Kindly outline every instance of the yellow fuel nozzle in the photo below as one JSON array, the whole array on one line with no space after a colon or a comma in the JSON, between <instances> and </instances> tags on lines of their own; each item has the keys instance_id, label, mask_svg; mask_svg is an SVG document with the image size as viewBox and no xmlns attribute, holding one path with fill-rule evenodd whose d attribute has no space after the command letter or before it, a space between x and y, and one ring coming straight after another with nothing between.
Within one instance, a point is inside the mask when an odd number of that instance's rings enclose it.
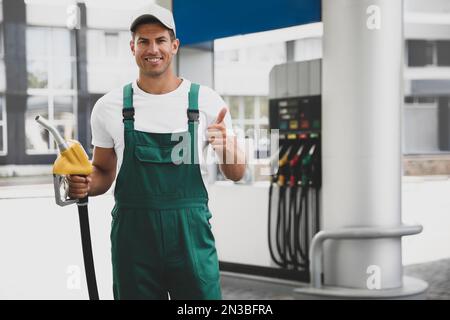
<instances>
[{"instance_id":1,"label":"yellow fuel nozzle","mask_svg":"<svg viewBox=\"0 0 450 320\"><path fill-rule=\"evenodd\" d=\"M93 169L92 165L85 151L79 142L75 140L69 140L68 148L60 153L53 166L53 174L60 175L88 175L92 173Z\"/></svg>"},{"instance_id":2,"label":"yellow fuel nozzle","mask_svg":"<svg viewBox=\"0 0 450 320\"><path fill-rule=\"evenodd\" d=\"M58 146L60 153L53 166L53 174L58 175L89 175L93 169L88 157L85 151L79 142L75 140L69 140L69 144L65 141L57 130L46 119L39 115L35 119L38 123L48 130L55 140Z\"/></svg>"},{"instance_id":3,"label":"yellow fuel nozzle","mask_svg":"<svg viewBox=\"0 0 450 320\"><path fill-rule=\"evenodd\" d=\"M44 118L38 115L35 119L41 125L48 130L55 140L58 146L60 153L54 163L53 169L55 196L56 203L61 206L63 206L74 203L78 203L80 206L81 201L85 201L87 204L87 198L79 200L75 199L68 199L68 184L65 176L70 175L89 175L94 170L85 151L79 142L75 140L70 140L68 144L56 129Z\"/></svg>"}]
</instances>

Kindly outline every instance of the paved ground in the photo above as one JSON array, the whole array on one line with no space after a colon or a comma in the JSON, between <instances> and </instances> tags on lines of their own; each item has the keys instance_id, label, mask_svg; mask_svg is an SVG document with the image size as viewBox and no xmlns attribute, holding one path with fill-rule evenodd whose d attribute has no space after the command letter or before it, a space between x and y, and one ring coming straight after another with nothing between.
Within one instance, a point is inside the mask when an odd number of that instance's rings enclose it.
<instances>
[{"instance_id":1,"label":"paved ground","mask_svg":"<svg viewBox=\"0 0 450 320\"><path fill-rule=\"evenodd\" d=\"M223 298L227 300L279 300L294 299L292 292L293 289L300 286L293 284L277 284L268 282L245 279L225 274L222 277L222 288ZM424 280L429 283L429 288L427 292L427 299L432 300L450 300L450 259L445 259L432 262L406 266L404 270L405 275L415 277Z\"/></svg>"},{"instance_id":2,"label":"paved ground","mask_svg":"<svg viewBox=\"0 0 450 320\"><path fill-rule=\"evenodd\" d=\"M411 265L405 267L405 275L412 276L424 280L429 283L429 288L427 292L427 299L436 300L450 300L450 259L445 259L432 262L419 264Z\"/></svg>"},{"instance_id":3,"label":"paved ground","mask_svg":"<svg viewBox=\"0 0 450 320\"><path fill-rule=\"evenodd\" d=\"M294 299L292 292L299 285L291 284L279 284L261 281L259 280L251 280L233 276L222 274L221 278L222 280L222 291L223 299L228 300L290 300Z\"/></svg>"}]
</instances>

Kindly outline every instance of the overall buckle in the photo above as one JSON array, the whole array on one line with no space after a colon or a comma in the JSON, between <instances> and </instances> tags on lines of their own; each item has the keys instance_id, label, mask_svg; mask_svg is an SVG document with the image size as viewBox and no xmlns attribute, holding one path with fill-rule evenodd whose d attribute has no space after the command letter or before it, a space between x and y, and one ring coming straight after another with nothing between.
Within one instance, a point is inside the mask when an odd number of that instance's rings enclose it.
<instances>
[{"instance_id":1,"label":"overall buckle","mask_svg":"<svg viewBox=\"0 0 450 320\"><path fill-rule=\"evenodd\" d=\"M187 110L188 121L191 122L198 122L199 120L199 110Z\"/></svg>"},{"instance_id":2,"label":"overall buckle","mask_svg":"<svg viewBox=\"0 0 450 320\"><path fill-rule=\"evenodd\" d=\"M123 121L130 120L134 121L135 110L133 106L132 108L125 108L122 110L123 120Z\"/></svg>"}]
</instances>

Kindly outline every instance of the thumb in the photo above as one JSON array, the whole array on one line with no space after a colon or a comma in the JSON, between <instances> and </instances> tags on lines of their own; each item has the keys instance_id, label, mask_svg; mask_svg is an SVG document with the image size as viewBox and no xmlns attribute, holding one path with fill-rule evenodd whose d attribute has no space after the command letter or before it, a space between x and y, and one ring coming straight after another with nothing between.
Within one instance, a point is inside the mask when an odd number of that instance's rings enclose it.
<instances>
[{"instance_id":1,"label":"thumb","mask_svg":"<svg viewBox=\"0 0 450 320\"><path fill-rule=\"evenodd\" d=\"M226 107L223 107L219 113L215 121L216 125L217 124L221 123L224 119L225 116L227 112L228 111Z\"/></svg>"}]
</instances>

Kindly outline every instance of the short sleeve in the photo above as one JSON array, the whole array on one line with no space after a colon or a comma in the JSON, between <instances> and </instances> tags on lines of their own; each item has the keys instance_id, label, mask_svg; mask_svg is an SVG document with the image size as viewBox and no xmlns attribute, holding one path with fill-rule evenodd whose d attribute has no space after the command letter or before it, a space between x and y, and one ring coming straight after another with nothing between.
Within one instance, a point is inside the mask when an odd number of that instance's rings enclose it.
<instances>
[{"instance_id":1,"label":"short sleeve","mask_svg":"<svg viewBox=\"0 0 450 320\"><path fill-rule=\"evenodd\" d=\"M199 100L200 107L205 112L208 126L214 123L218 114L223 107L228 107L222 97L216 92L210 88L205 86L201 86L199 96L200 102ZM224 122L227 129L227 134L234 136L235 134L233 128L231 115L229 109L226 115L225 114Z\"/></svg>"},{"instance_id":2,"label":"short sleeve","mask_svg":"<svg viewBox=\"0 0 450 320\"><path fill-rule=\"evenodd\" d=\"M199 94L199 107L203 110L206 115L206 121L208 126L214 123L221 109L225 107L228 108L228 107L222 97L216 92L210 88L205 86L201 86ZM241 151L245 151L245 145L244 140L242 135L237 135L233 128L233 123L231 115L229 109L225 116L224 121L226 128L227 132L227 136L232 137L233 135L237 137L236 141L238 146Z\"/></svg>"},{"instance_id":3,"label":"short sleeve","mask_svg":"<svg viewBox=\"0 0 450 320\"><path fill-rule=\"evenodd\" d=\"M91 125L92 141L92 145L104 148L114 148L114 141L111 135L106 128L105 123L105 106L102 99L99 99L94 106L91 116Z\"/></svg>"}]
</instances>

